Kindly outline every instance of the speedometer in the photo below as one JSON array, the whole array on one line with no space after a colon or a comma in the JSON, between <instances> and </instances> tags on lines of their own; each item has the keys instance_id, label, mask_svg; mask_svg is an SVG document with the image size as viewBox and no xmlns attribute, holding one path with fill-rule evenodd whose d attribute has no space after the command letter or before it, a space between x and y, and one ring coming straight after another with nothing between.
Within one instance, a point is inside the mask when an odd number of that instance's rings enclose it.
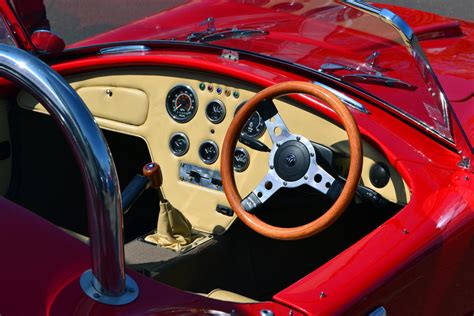
<instances>
[{"instance_id":1,"label":"speedometer","mask_svg":"<svg viewBox=\"0 0 474 316\"><path fill-rule=\"evenodd\" d=\"M166 108L168 113L176 122L180 123L184 123L190 121L194 116L196 114L198 105L196 96L194 91L188 86L178 85L170 90L167 96L166 101Z\"/></svg>"}]
</instances>

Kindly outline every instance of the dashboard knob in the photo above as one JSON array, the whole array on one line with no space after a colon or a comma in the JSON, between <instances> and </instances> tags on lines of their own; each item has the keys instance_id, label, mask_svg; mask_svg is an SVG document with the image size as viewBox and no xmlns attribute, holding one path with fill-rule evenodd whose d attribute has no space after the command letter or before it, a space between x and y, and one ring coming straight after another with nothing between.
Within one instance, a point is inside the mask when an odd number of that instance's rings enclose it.
<instances>
[{"instance_id":1,"label":"dashboard knob","mask_svg":"<svg viewBox=\"0 0 474 316\"><path fill-rule=\"evenodd\" d=\"M388 167L384 164L382 163L376 163L370 168L369 177L370 181L373 186L377 188L381 188L385 187L388 183L390 179L390 171Z\"/></svg>"}]
</instances>

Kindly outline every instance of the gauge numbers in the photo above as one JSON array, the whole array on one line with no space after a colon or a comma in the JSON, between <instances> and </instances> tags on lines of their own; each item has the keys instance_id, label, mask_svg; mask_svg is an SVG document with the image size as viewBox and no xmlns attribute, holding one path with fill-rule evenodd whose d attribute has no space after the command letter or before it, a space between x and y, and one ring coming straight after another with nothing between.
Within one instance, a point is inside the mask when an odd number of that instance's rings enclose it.
<instances>
[{"instance_id":1,"label":"gauge numbers","mask_svg":"<svg viewBox=\"0 0 474 316\"><path fill-rule=\"evenodd\" d=\"M196 114L198 105L196 96L194 91L188 86L178 85L171 89L167 96L166 101L166 108L168 113L176 122L180 123L184 123L190 121L194 116Z\"/></svg>"},{"instance_id":2,"label":"gauge numbers","mask_svg":"<svg viewBox=\"0 0 474 316\"><path fill-rule=\"evenodd\" d=\"M214 141L206 141L200 145L199 150L199 154L200 158L204 163L208 164L212 164L217 160L219 153L219 149L217 145Z\"/></svg>"},{"instance_id":3,"label":"gauge numbers","mask_svg":"<svg viewBox=\"0 0 474 316\"><path fill-rule=\"evenodd\" d=\"M206 107L206 116L209 120L211 122L215 124L222 122L225 117L226 113L226 109L224 103L219 100L212 100Z\"/></svg>"},{"instance_id":4,"label":"gauge numbers","mask_svg":"<svg viewBox=\"0 0 474 316\"><path fill-rule=\"evenodd\" d=\"M242 172L246 170L248 168L250 161L249 152L248 154L247 150L241 147L237 147L234 152L233 163L233 167L236 172Z\"/></svg>"},{"instance_id":5,"label":"gauge numbers","mask_svg":"<svg viewBox=\"0 0 474 316\"><path fill-rule=\"evenodd\" d=\"M171 151L174 155L178 157L182 156L188 152L189 148L189 141L187 136L183 133L174 133L170 138L169 143L169 147Z\"/></svg>"},{"instance_id":6,"label":"gauge numbers","mask_svg":"<svg viewBox=\"0 0 474 316\"><path fill-rule=\"evenodd\" d=\"M242 130L242 134L243 133L247 136L253 138L258 138L262 136L265 131L265 124L261 116L258 111L255 111L247 121L244 126ZM236 110L235 113L237 113L240 109L246 102L245 100L244 102L239 105Z\"/></svg>"}]
</instances>

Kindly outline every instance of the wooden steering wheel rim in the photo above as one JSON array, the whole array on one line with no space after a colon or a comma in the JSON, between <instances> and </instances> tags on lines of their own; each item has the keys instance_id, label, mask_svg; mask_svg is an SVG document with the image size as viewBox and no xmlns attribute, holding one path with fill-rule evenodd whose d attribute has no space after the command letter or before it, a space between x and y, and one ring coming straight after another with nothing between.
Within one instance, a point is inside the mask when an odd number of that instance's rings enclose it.
<instances>
[{"instance_id":1,"label":"wooden steering wheel rim","mask_svg":"<svg viewBox=\"0 0 474 316\"><path fill-rule=\"evenodd\" d=\"M225 194L232 208L243 222L253 230L267 237L282 240L295 240L309 237L320 232L329 226L342 214L353 198L360 178L362 167L362 149L359 129L351 113L334 94L323 88L307 82L290 81L273 85L255 94L240 110L236 115L230 125L224 139L221 160L221 175ZM348 136L351 156L347 180L339 197L325 213L313 221L301 226L286 228L269 225L250 213L244 210L240 203L242 199L237 189L233 171L233 154L242 129L245 123L254 111L259 103L265 99L270 100L289 93L299 93L308 94L318 98L330 106L340 118Z\"/></svg>"}]
</instances>

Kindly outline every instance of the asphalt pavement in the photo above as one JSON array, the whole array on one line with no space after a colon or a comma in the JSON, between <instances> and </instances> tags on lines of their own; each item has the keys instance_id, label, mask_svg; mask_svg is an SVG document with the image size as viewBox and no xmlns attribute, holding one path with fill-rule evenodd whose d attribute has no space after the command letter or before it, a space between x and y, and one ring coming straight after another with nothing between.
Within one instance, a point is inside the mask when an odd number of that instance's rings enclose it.
<instances>
[{"instance_id":1,"label":"asphalt pavement","mask_svg":"<svg viewBox=\"0 0 474 316\"><path fill-rule=\"evenodd\" d=\"M468 20L474 21L474 0L374 0L373 2L383 3L397 5L405 7L409 7L421 10L435 13L446 16Z\"/></svg>"}]
</instances>

